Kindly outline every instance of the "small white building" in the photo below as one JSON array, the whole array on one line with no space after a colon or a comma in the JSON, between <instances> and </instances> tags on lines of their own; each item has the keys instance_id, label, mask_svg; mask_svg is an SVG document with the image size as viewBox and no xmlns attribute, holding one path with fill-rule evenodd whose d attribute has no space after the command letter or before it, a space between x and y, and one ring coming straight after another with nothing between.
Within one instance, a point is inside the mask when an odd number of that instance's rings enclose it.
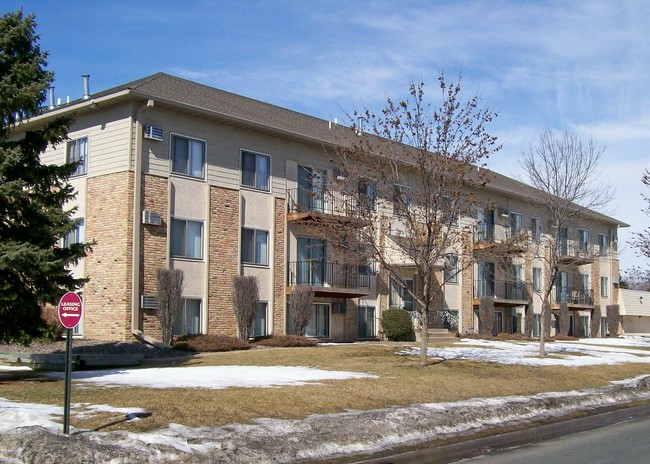
<instances>
[{"instance_id":1,"label":"small white building","mask_svg":"<svg viewBox=\"0 0 650 464\"><path fill-rule=\"evenodd\" d=\"M621 323L624 335L650 335L650 292L646 291L625 289L620 289L618 302L620 309Z\"/></svg>"}]
</instances>

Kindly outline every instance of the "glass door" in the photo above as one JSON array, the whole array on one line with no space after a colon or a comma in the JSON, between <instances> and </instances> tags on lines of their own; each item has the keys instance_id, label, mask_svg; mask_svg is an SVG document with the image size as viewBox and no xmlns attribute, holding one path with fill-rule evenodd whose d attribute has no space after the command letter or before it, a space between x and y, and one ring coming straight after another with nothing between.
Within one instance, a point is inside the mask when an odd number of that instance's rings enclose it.
<instances>
[{"instance_id":1,"label":"glass door","mask_svg":"<svg viewBox=\"0 0 650 464\"><path fill-rule=\"evenodd\" d=\"M298 237L297 244L297 257L298 259L296 271L297 281L298 284L308 284L318 286L323 286L325 279L325 263L324 259L325 253L325 244L323 240L305 237Z\"/></svg>"}]
</instances>

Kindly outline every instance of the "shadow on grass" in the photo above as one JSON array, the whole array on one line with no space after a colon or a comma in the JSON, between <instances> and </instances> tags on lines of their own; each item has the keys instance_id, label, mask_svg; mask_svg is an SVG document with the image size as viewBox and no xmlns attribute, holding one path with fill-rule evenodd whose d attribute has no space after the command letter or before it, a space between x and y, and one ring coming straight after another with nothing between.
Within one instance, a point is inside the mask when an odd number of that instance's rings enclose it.
<instances>
[{"instance_id":1,"label":"shadow on grass","mask_svg":"<svg viewBox=\"0 0 650 464\"><path fill-rule=\"evenodd\" d=\"M98 432L102 430L134 420L147 418L153 415L149 412L134 412L127 414L121 418L107 423L99 426L93 429L85 430L81 430L73 433L73 435L81 435L92 432Z\"/></svg>"}]
</instances>

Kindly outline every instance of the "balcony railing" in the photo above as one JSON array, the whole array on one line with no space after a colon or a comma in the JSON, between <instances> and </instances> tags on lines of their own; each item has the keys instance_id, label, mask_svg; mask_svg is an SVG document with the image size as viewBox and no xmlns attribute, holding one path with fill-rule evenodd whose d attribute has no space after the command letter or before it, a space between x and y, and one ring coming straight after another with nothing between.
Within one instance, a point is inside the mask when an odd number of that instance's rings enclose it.
<instances>
[{"instance_id":1,"label":"balcony railing","mask_svg":"<svg viewBox=\"0 0 650 464\"><path fill-rule=\"evenodd\" d=\"M557 254L560 260L571 261L576 261L577 264L593 261L595 255L594 246L593 244L577 242L568 240L564 241L560 240L557 245Z\"/></svg>"},{"instance_id":2,"label":"balcony railing","mask_svg":"<svg viewBox=\"0 0 650 464\"><path fill-rule=\"evenodd\" d=\"M369 200L366 204L360 204L356 198L344 194L338 191L323 189L313 190L302 188L287 189L287 211L289 214L294 213L313 213L330 214L348 217L359 217L361 212L374 207Z\"/></svg>"},{"instance_id":3,"label":"balcony railing","mask_svg":"<svg viewBox=\"0 0 650 464\"><path fill-rule=\"evenodd\" d=\"M315 287L326 287L351 289L366 288L370 288L370 277L368 273L361 272L359 266L328 262L321 260L313 260L311 261L297 261L288 263L288 279L287 286L292 287L299 285L311 285ZM363 270L368 267L362 267Z\"/></svg>"},{"instance_id":4,"label":"balcony railing","mask_svg":"<svg viewBox=\"0 0 650 464\"><path fill-rule=\"evenodd\" d=\"M589 306L593 305L594 293L592 289L565 287L556 286L555 291L555 303L559 304L560 303L565 302L571 305L576 305Z\"/></svg>"},{"instance_id":5,"label":"balcony railing","mask_svg":"<svg viewBox=\"0 0 650 464\"><path fill-rule=\"evenodd\" d=\"M520 301L528 301L528 294L527 287L523 281L503 280L498 281L486 280L476 280L474 283L474 297L476 299L487 296L495 297L497 300Z\"/></svg>"}]
</instances>

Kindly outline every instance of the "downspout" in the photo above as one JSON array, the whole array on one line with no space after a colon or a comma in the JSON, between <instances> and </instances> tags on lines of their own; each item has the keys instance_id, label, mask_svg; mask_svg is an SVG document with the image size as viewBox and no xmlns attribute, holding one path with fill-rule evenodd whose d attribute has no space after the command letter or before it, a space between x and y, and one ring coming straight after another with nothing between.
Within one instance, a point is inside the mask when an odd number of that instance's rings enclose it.
<instances>
[{"instance_id":1,"label":"downspout","mask_svg":"<svg viewBox=\"0 0 650 464\"><path fill-rule=\"evenodd\" d=\"M154 101L149 99L146 104L138 109L132 116L132 128L134 127L135 132L132 138L131 148L134 155L134 179L133 202L133 221L132 252L132 304L131 327L132 333L141 333L140 326L140 260L141 262L140 249L141 217L142 185L142 136L143 132L139 117L143 111L154 106Z\"/></svg>"}]
</instances>

